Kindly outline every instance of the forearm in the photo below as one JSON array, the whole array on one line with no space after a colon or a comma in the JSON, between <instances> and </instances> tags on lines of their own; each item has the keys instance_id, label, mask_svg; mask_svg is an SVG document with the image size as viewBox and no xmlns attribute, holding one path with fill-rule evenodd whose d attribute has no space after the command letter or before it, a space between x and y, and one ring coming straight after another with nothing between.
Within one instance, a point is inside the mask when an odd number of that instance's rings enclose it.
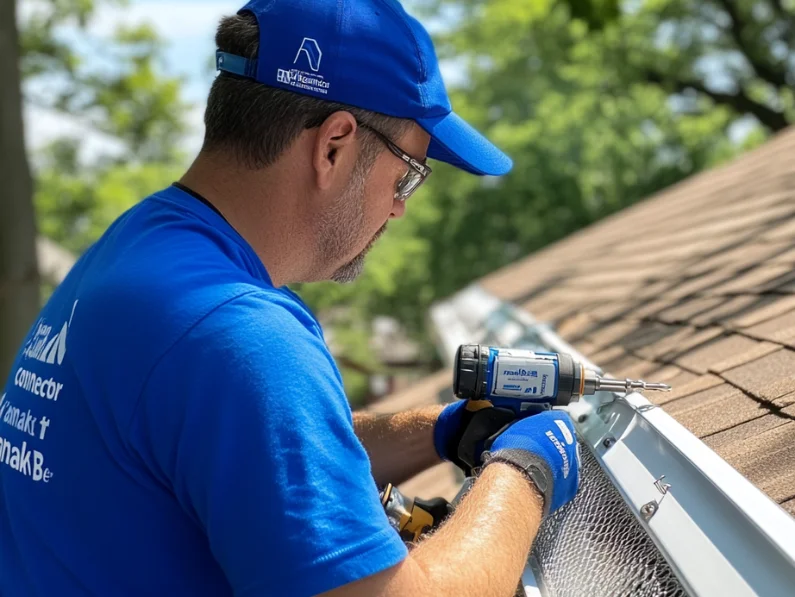
<instances>
[{"instance_id":1,"label":"forearm","mask_svg":"<svg viewBox=\"0 0 795 597\"><path fill-rule=\"evenodd\" d=\"M494 463L487 467L457 508L453 516L434 534L411 552L410 557L424 572L429 586L434 589L426 594L466 597L509 597L514 595L542 517L543 501L533 486L523 474L506 464Z\"/></svg>"},{"instance_id":2,"label":"forearm","mask_svg":"<svg viewBox=\"0 0 795 597\"><path fill-rule=\"evenodd\" d=\"M572 463L578 464L574 427L565 413L547 411L518 421L499 435L490 447L492 456L469 491L441 527L414 547L400 564L330 593L336 597L453 597L511 597L515 594L533 542L537 534L545 511L554 512L575 497L579 483L579 468L571 468ZM545 489L543 497L529 477L531 473Z\"/></svg>"},{"instance_id":3,"label":"forearm","mask_svg":"<svg viewBox=\"0 0 795 597\"><path fill-rule=\"evenodd\" d=\"M383 485L389 482L397 485L441 461L434 447L433 436L434 426L443 406L431 406L394 414L377 414L365 412L354 412L354 430L367 451L371 461L373 474L377 484Z\"/></svg>"}]
</instances>

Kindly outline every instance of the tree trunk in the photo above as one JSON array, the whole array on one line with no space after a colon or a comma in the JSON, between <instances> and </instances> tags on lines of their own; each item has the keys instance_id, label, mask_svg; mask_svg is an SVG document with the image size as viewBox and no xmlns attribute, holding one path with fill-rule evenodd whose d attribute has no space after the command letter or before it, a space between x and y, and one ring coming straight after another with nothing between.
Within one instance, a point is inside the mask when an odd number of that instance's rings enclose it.
<instances>
[{"instance_id":1,"label":"tree trunk","mask_svg":"<svg viewBox=\"0 0 795 597\"><path fill-rule=\"evenodd\" d=\"M19 63L19 43L16 25L16 1L0 0L0 102L0 388L4 385L18 349L40 308L40 295L36 248L36 227L32 196L32 182L25 149Z\"/></svg>"}]
</instances>

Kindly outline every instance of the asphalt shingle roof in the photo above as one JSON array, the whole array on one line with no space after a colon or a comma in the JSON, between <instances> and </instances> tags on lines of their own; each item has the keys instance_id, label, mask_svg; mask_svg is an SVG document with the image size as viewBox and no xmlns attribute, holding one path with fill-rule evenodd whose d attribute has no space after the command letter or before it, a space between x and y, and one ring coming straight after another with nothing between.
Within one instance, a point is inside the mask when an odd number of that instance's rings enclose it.
<instances>
[{"instance_id":1,"label":"asphalt shingle roof","mask_svg":"<svg viewBox=\"0 0 795 597\"><path fill-rule=\"evenodd\" d=\"M560 335L612 375L667 382L675 387L671 394L647 394L789 512L795 514L795 128L726 165L688 179L481 280L480 284L493 295L524 307L538 319L550 322ZM451 379L448 371L389 400L391 407L437 401L438 393Z\"/></svg>"}]
</instances>

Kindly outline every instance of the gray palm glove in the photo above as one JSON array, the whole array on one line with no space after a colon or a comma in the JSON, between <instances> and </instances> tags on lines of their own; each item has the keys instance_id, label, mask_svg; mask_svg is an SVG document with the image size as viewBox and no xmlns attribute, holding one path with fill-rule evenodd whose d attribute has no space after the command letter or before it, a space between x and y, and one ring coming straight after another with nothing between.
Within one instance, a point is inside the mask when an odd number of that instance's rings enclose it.
<instances>
[{"instance_id":1,"label":"gray palm glove","mask_svg":"<svg viewBox=\"0 0 795 597\"><path fill-rule=\"evenodd\" d=\"M574 428L568 415L561 411L548 411L517 421L495 438L493 442L483 454L484 467L494 462L505 462L523 471L534 483L544 498L544 516L554 512L573 499L578 490L580 462L579 449Z\"/></svg>"}]
</instances>

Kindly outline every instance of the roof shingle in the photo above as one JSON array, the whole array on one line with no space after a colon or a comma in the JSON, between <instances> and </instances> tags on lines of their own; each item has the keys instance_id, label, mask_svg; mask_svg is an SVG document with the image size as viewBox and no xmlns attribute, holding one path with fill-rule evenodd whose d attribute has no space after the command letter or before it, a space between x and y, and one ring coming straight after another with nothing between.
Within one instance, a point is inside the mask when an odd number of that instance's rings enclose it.
<instances>
[{"instance_id":1,"label":"roof shingle","mask_svg":"<svg viewBox=\"0 0 795 597\"><path fill-rule=\"evenodd\" d=\"M753 337L789 346L795 349L795 312L791 311L787 313L751 327L744 330L743 333Z\"/></svg>"},{"instance_id":2,"label":"roof shingle","mask_svg":"<svg viewBox=\"0 0 795 597\"><path fill-rule=\"evenodd\" d=\"M730 163L695 176L486 277L479 283L489 293L522 306L540 320L550 322L564 338L600 366L619 378L636 375L648 381L666 381L674 386L673 393L649 393L649 397L720 453L726 460L790 512L795 512L795 393L795 266L795 127Z\"/></svg>"},{"instance_id":3,"label":"roof shingle","mask_svg":"<svg viewBox=\"0 0 795 597\"><path fill-rule=\"evenodd\" d=\"M795 391L795 352L783 348L767 356L726 371L721 374L724 379L764 401L770 401Z\"/></svg>"},{"instance_id":4,"label":"roof shingle","mask_svg":"<svg viewBox=\"0 0 795 597\"><path fill-rule=\"evenodd\" d=\"M674 360L679 366L699 374L703 374L708 372L719 373L763 356L781 348L774 344L756 341L737 334L730 334L717 337L691 350L679 354Z\"/></svg>"}]
</instances>

